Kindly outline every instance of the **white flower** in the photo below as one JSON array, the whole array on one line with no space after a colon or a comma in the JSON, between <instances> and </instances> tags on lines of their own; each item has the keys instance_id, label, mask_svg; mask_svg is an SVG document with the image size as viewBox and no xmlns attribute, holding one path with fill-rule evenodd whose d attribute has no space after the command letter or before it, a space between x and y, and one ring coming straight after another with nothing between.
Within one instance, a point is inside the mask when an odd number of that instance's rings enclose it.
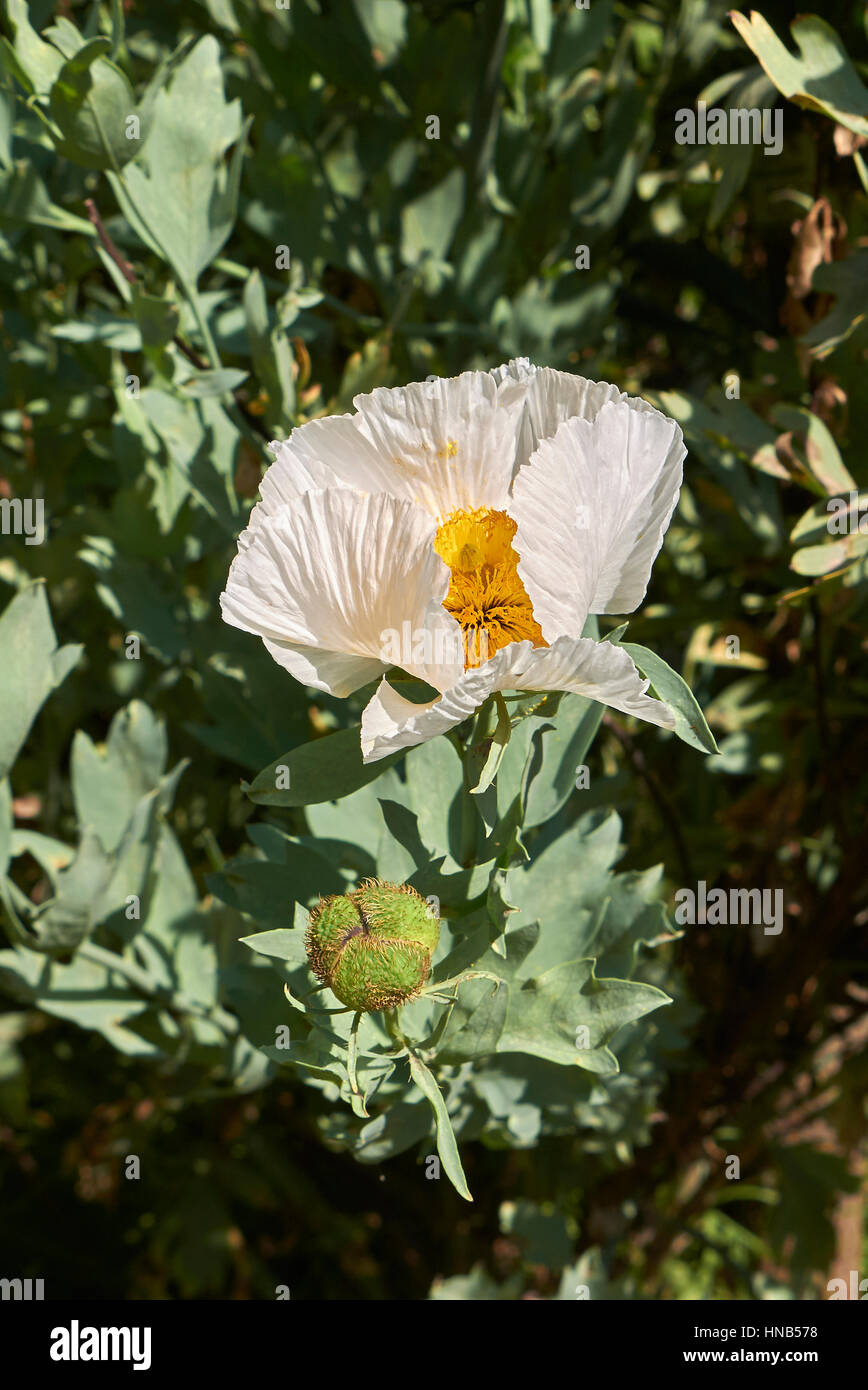
<instances>
[{"instance_id":1,"label":"white flower","mask_svg":"<svg viewBox=\"0 0 868 1390\"><path fill-rule=\"evenodd\" d=\"M646 694L648 687L626 650L580 636L588 614L625 614L639 605L679 495L685 451L679 426L641 400L628 397L614 387L518 360L496 369L372 392L355 398L356 413L310 421L277 444L220 601L225 621L261 637L272 656L300 682L344 697L392 667L397 634L409 636L399 665L441 693L429 703L413 704L383 679L362 715L362 750L367 763L429 739L464 720L492 693L499 690L572 691L667 728L675 726L670 708Z\"/></svg>"}]
</instances>

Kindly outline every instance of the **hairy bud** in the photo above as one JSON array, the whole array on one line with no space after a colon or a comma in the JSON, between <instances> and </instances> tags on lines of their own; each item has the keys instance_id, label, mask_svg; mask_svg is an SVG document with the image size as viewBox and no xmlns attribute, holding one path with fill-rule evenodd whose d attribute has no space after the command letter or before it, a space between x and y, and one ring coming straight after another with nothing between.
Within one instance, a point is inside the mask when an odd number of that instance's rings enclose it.
<instances>
[{"instance_id":1,"label":"hairy bud","mask_svg":"<svg viewBox=\"0 0 868 1390\"><path fill-rule=\"evenodd\" d=\"M349 895L325 897L311 914L306 935L307 954L312 971L346 1006L363 1012L395 1008L415 997L429 974L432 954L439 940L439 923L422 897L412 887L367 880Z\"/></svg>"}]
</instances>

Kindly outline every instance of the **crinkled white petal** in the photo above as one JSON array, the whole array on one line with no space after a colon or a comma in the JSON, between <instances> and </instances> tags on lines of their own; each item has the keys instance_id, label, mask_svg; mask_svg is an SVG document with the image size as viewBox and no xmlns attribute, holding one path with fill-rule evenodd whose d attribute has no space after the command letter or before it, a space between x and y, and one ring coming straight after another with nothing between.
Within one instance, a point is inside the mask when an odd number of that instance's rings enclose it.
<instances>
[{"instance_id":1,"label":"crinkled white petal","mask_svg":"<svg viewBox=\"0 0 868 1390\"><path fill-rule=\"evenodd\" d=\"M499 386L511 382L527 385L539 369L526 357L511 359L506 363L491 369L490 374Z\"/></svg>"},{"instance_id":2,"label":"crinkled white petal","mask_svg":"<svg viewBox=\"0 0 868 1390\"><path fill-rule=\"evenodd\" d=\"M285 441L273 441L269 446L275 458L260 482L260 500L251 512L247 528L238 538L239 549L246 548L262 522L308 491L340 486L352 487L361 492L390 491L382 486L381 471L377 453L359 431L356 417L346 414L311 421L296 428Z\"/></svg>"},{"instance_id":3,"label":"crinkled white petal","mask_svg":"<svg viewBox=\"0 0 868 1390\"><path fill-rule=\"evenodd\" d=\"M642 677L628 653L614 644L587 639L562 637L547 648L534 648L530 640L508 645L481 667L468 672L438 700L419 706L403 698L384 679L362 714L361 742L364 760L370 763L406 747L411 747L448 730L469 716L494 691L509 689L540 691L564 690L576 693L665 728L674 728L674 717L667 705L646 694L649 682Z\"/></svg>"},{"instance_id":4,"label":"crinkled white petal","mask_svg":"<svg viewBox=\"0 0 868 1390\"><path fill-rule=\"evenodd\" d=\"M394 641L403 642L404 667L440 690L450 687L464 670L460 628L441 605L448 589L449 571L433 548L435 525L426 512L410 503L381 494L366 496L346 488L308 491L263 520L233 562L221 604L225 621L262 637L272 655L299 679L338 696L347 695L394 663Z\"/></svg>"},{"instance_id":5,"label":"crinkled white petal","mask_svg":"<svg viewBox=\"0 0 868 1390\"><path fill-rule=\"evenodd\" d=\"M572 417L593 421L606 403L630 400L638 408L654 409L645 402L628 397L616 387L606 382L596 382L578 375L549 368L538 368L525 358L519 358L497 369L493 373L499 381L510 381L525 387L525 405L520 429L516 458L516 470L525 465L542 440L554 435L560 424Z\"/></svg>"},{"instance_id":6,"label":"crinkled white petal","mask_svg":"<svg viewBox=\"0 0 868 1390\"><path fill-rule=\"evenodd\" d=\"M361 715L361 746L365 763L376 761L394 752L417 745L449 730L471 715L492 691L491 674L483 667L468 672L436 701L417 704L400 695L384 678Z\"/></svg>"},{"instance_id":7,"label":"crinkled white petal","mask_svg":"<svg viewBox=\"0 0 868 1390\"><path fill-rule=\"evenodd\" d=\"M547 640L581 631L588 613L629 613L644 599L653 563L677 502L685 453L681 431L675 422L650 407L640 411L631 399L605 404L593 422L577 418L564 422L550 439L544 440L516 479L509 510L518 525L514 545L521 559L517 568L533 604L534 613Z\"/></svg>"},{"instance_id":8,"label":"crinkled white petal","mask_svg":"<svg viewBox=\"0 0 868 1390\"><path fill-rule=\"evenodd\" d=\"M407 497L440 519L459 509L491 508L498 510L505 508L513 471L517 434L524 406L525 387L510 380L501 385L491 372L466 372L454 378L441 378L396 388L380 388L354 399L359 430L378 453L382 489L398 496Z\"/></svg>"},{"instance_id":9,"label":"crinkled white petal","mask_svg":"<svg viewBox=\"0 0 868 1390\"><path fill-rule=\"evenodd\" d=\"M353 400L358 413L316 419L294 429L287 440L270 443L274 459L261 481L260 499L238 541L244 549L263 520L307 491L343 485L364 493L383 492L418 503L439 519L457 508L503 507L512 475L516 439L530 376L512 374L506 366L490 372L467 372L455 378L440 378L399 388L381 388Z\"/></svg>"},{"instance_id":10,"label":"crinkled white petal","mask_svg":"<svg viewBox=\"0 0 868 1390\"><path fill-rule=\"evenodd\" d=\"M563 690L582 695L652 724L669 729L675 726L674 714L666 704L646 694L650 682L640 674L628 652L613 643L583 638L561 637L548 648L531 648L526 659L516 659L499 689L512 688L545 691ZM528 642L515 646L531 646Z\"/></svg>"}]
</instances>

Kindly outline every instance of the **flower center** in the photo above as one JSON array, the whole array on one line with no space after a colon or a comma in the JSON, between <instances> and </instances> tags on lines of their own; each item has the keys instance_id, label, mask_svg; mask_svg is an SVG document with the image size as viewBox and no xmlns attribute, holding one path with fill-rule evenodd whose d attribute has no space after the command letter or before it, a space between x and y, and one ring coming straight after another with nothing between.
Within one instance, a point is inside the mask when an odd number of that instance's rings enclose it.
<instances>
[{"instance_id":1,"label":"flower center","mask_svg":"<svg viewBox=\"0 0 868 1390\"><path fill-rule=\"evenodd\" d=\"M529 639L537 646L548 646L534 617L531 601L517 572L519 557L511 544L517 525L505 512L482 508L474 510L457 510L441 522L435 537L435 550L451 570L449 589L443 605L461 626L464 634L466 669L477 667L508 643Z\"/></svg>"}]
</instances>

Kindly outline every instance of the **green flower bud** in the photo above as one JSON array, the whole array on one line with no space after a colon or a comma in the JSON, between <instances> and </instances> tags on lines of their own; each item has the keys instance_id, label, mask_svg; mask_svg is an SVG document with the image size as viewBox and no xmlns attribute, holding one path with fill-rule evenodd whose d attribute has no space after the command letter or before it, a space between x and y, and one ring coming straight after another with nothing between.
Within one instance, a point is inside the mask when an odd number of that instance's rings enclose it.
<instances>
[{"instance_id":1,"label":"green flower bud","mask_svg":"<svg viewBox=\"0 0 868 1390\"><path fill-rule=\"evenodd\" d=\"M340 1002L355 1010L367 1012L394 1008L417 996L430 971L431 956L439 940L439 921L413 887L368 880L350 894L324 898L311 914L306 935L306 948L311 969L322 983L328 985Z\"/></svg>"}]
</instances>

